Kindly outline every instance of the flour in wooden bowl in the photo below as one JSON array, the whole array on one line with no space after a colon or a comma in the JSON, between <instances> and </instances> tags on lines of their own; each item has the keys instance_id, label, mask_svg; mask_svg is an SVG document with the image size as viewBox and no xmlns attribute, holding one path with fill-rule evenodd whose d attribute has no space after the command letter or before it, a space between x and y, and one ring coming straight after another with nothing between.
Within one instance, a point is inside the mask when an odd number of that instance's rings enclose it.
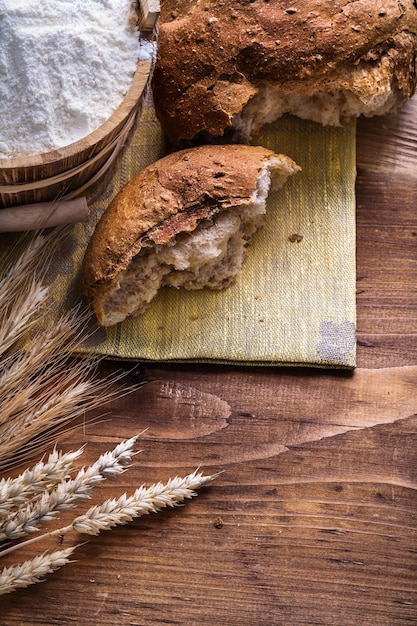
<instances>
[{"instance_id":1,"label":"flour in wooden bowl","mask_svg":"<svg viewBox=\"0 0 417 626\"><path fill-rule=\"evenodd\" d=\"M131 0L0 0L0 158L12 158L47 152L73 143L92 132L105 122L121 103L132 81L142 51L134 11Z\"/></svg>"}]
</instances>

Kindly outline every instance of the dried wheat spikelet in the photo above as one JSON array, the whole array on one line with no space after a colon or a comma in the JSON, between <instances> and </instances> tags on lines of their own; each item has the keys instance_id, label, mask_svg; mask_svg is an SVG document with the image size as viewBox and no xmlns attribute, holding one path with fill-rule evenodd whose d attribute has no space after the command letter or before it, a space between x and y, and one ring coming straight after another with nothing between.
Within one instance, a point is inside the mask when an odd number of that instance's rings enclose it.
<instances>
[{"instance_id":1,"label":"dried wheat spikelet","mask_svg":"<svg viewBox=\"0 0 417 626\"><path fill-rule=\"evenodd\" d=\"M76 547L69 548L55 551L51 553L45 553L23 563L4 568L0 575L0 595L6 594L20 588L25 588L32 584L42 581L46 574L52 573L64 565L70 562L70 557Z\"/></svg>"},{"instance_id":2,"label":"dried wheat spikelet","mask_svg":"<svg viewBox=\"0 0 417 626\"><path fill-rule=\"evenodd\" d=\"M97 535L104 530L109 530L118 525L125 525L140 516L157 512L164 508L178 506L186 500L197 495L196 491L213 480L217 475L205 476L197 470L187 476L170 479L166 484L159 482L149 487L141 486L130 496L125 493L117 498L109 498L101 504L92 506L84 513L74 518L71 523L54 530L2 549L0 548L0 557L45 539L65 535L71 532L90 535ZM47 573L51 573L69 561L69 557L76 548L72 547L67 550L45 553L30 560L4 568L0 573L0 595L10 593L15 590L41 581ZM97 481L92 480L89 487L97 486L102 479L124 471L133 454L132 448L137 436L121 443L110 453L105 453L88 470L77 473L97 477ZM53 497L49 503L46 490L43 496L42 521L49 521L55 518L57 511ZM1 538L14 539L38 529L36 525L31 527L32 520L28 520L23 524L21 534L5 533ZM9 494L12 490L10 483L16 481L17 491L21 476L9 482ZM30 475L31 470L27 470L26 476ZM34 504L36 509L37 500L35 496ZM48 503L51 509L48 514ZM16 500L16 511L18 505Z\"/></svg>"},{"instance_id":3,"label":"dried wheat spikelet","mask_svg":"<svg viewBox=\"0 0 417 626\"><path fill-rule=\"evenodd\" d=\"M211 482L216 475L205 476L200 472L196 471L186 476L172 478L165 484L159 482L149 487L141 486L130 497L125 494L116 499L109 499L100 505L93 506L84 514L74 519L71 525L60 529L60 535L73 530L82 534L97 535L103 530L109 530L115 526L128 523L137 517L151 513L155 513L167 507L174 507L180 505L185 500L197 495L196 490Z\"/></svg>"},{"instance_id":4,"label":"dried wheat spikelet","mask_svg":"<svg viewBox=\"0 0 417 626\"><path fill-rule=\"evenodd\" d=\"M72 355L77 344L86 333L88 313L76 306L67 313L50 316L49 288L45 277L61 237L65 236L65 231L55 231L47 234L39 233L22 238L9 254L0 259L0 471L9 468L46 447L56 434L56 430L83 417L85 413L103 406L116 394L122 394L121 390L109 391L110 383L118 380L115 374L112 381L100 379L97 375L98 360L92 356L74 360Z\"/></svg>"},{"instance_id":5,"label":"dried wheat spikelet","mask_svg":"<svg viewBox=\"0 0 417 626\"><path fill-rule=\"evenodd\" d=\"M109 530L118 525L124 525L136 518L147 514L160 512L163 508L179 506L186 500L196 496L198 489L206 485L216 478L218 474L210 475L204 475L198 470L186 476L170 479L166 484L159 482L149 487L141 486L130 496L124 494L116 499L112 498L107 500L100 505L94 505L85 513L75 518L70 524L27 540L0 551L0 557L48 538L60 536L73 532L90 535L97 535L104 530Z\"/></svg>"},{"instance_id":6,"label":"dried wheat spikelet","mask_svg":"<svg viewBox=\"0 0 417 626\"><path fill-rule=\"evenodd\" d=\"M53 441L57 430L87 412L100 407L116 395L127 393L129 389L108 391L110 383L116 382L118 376L102 380L95 376L98 361L94 358L74 359L71 355L83 335L86 318L78 308L48 324L48 292L45 276L61 234L30 236L22 242L20 253L14 252L0 260L0 471L18 464L43 449ZM45 460L41 460L14 478L1 478L0 483L0 552L0 557L39 541L72 532L93 535L131 521L136 517L179 505L196 494L196 490L215 478L196 471L184 477L136 489L133 494L112 498L76 517L72 523L17 543L11 543L38 530L43 523L54 521L59 513L90 497L91 491L107 478L116 476L127 469L134 454L135 436L120 443L112 451L104 453L91 466L82 468L74 475L73 465L84 449L66 453L53 450ZM21 563L6 567L0 573L0 595L34 584L70 561L75 547L47 552Z\"/></svg>"},{"instance_id":7,"label":"dried wheat spikelet","mask_svg":"<svg viewBox=\"0 0 417 626\"><path fill-rule=\"evenodd\" d=\"M82 454L83 449L81 448L73 452L63 453L55 449L48 457L46 461L41 460L33 467L26 470L14 478L2 478L0 481L0 524L12 512L32 501L46 491L50 491L56 485L67 478L74 461Z\"/></svg>"},{"instance_id":8,"label":"dried wheat spikelet","mask_svg":"<svg viewBox=\"0 0 417 626\"><path fill-rule=\"evenodd\" d=\"M107 478L115 476L125 471L134 454L138 454L133 449L137 435L117 445L113 451L104 453L92 466L80 469L76 476L60 482L50 490L44 489L40 496L31 500L24 506L15 504L14 508L4 520L0 522L0 541L15 540L28 534L37 531L42 524L49 522L57 517L58 513L72 508L78 501L87 499L94 487ZM3 505L0 500L0 510Z\"/></svg>"}]
</instances>

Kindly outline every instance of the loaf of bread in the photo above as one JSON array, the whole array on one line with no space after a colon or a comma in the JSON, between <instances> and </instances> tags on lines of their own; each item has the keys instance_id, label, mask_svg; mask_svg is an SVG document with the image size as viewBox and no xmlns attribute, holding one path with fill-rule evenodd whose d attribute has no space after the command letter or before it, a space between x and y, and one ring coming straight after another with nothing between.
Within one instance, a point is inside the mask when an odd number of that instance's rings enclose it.
<instances>
[{"instance_id":1,"label":"loaf of bread","mask_svg":"<svg viewBox=\"0 0 417 626\"><path fill-rule=\"evenodd\" d=\"M187 289L223 289L231 283L241 268L248 242L262 222L269 190L281 187L288 177L300 169L290 158L262 147L241 145L207 145L175 152L147 167L128 183L109 205L95 228L84 256L82 271L84 290L92 305L99 325L110 326L146 311L161 286L183 287Z\"/></svg>"},{"instance_id":2,"label":"loaf of bread","mask_svg":"<svg viewBox=\"0 0 417 626\"><path fill-rule=\"evenodd\" d=\"M417 0L291 0L232 0L226 3L222 0L166 0L162 5L157 61L153 79L153 88L156 111L164 129L174 144L184 146L204 142L224 136L230 141L248 142L254 131L288 113L327 125L339 125L344 118L379 115L395 112L414 92L416 84Z\"/></svg>"}]
</instances>

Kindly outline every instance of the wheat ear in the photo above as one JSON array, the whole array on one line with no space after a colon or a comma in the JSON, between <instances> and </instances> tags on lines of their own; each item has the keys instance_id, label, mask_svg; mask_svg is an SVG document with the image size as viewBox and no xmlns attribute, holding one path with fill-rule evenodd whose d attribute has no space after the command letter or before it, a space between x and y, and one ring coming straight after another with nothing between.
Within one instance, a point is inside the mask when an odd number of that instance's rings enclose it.
<instances>
[{"instance_id":1,"label":"wheat ear","mask_svg":"<svg viewBox=\"0 0 417 626\"><path fill-rule=\"evenodd\" d=\"M79 336L83 323L82 316L78 317L75 310L57 321L50 329L37 332L24 348L14 348L1 360L0 389L0 469L16 458L16 453L35 438L65 422L69 422L87 411L102 405L110 399L109 381L99 380L96 373L97 359L91 358L75 361L70 359L70 352Z\"/></svg>"},{"instance_id":2,"label":"wheat ear","mask_svg":"<svg viewBox=\"0 0 417 626\"><path fill-rule=\"evenodd\" d=\"M71 357L80 341L89 334L88 326L90 311L76 306L66 315L59 314L49 294L45 279L52 262L54 254L65 237L66 228L49 233L25 236L0 259L0 471L18 465L24 460L45 449L64 425L73 427L74 421L84 417L86 413L103 406L113 398L129 391L126 387L121 391L111 385L120 379L121 374L109 376L107 381L100 377L97 368L100 359L89 356L76 360Z\"/></svg>"},{"instance_id":3,"label":"wheat ear","mask_svg":"<svg viewBox=\"0 0 417 626\"><path fill-rule=\"evenodd\" d=\"M187 499L197 495L196 490L204 486L216 478L218 474L205 476L198 470L182 478L178 477L171 479L165 484L160 482L147 488L143 486L138 488L131 497L124 494L116 499L109 499L100 505L91 507L85 514L77 517L68 525L55 530L35 537L0 551L0 557L13 551L49 537L64 535L72 531L90 535L97 535L103 530L109 530L117 525L123 525L140 516L157 512L166 507L174 507L182 504Z\"/></svg>"},{"instance_id":4,"label":"wheat ear","mask_svg":"<svg viewBox=\"0 0 417 626\"><path fill-rule=\"evenodd\" d=\"M35 314L46 301L48 296L48 290L35 280L33 280L26 290L21 293L16 295L13 302L3 309L3 314L0 318L0 354L3 354L32 327L38 322Z\"/></svg>"},{"instance_id":5,"label":"wheat ear","mask_svg":"<svg viewBox=\"0 0 417 626\"><path fill-rule=\"evenodd\" d=\"M200 472L196 471L183 478L177 477L171 479L165 484L159 482L149 487L141 486L130 496L124 494L118 498L106 500L103 504L91 507L86 513L76 518L67 528L83 534L96 535L103 530L108 530L117 525L123 525L137 517L151 513L155 513L166 507L174 507L179 505L185 500L197 495L196 490L213 480L215 475L205 476Z\"/></svg>"},{"instance_id":6,"label":"wheat ear","mask_svg":"<svg viewBox=\"0 0 417 626\"><path fill-rule=\"evenodd\" d=\"M79 338L77 330L82 322L82 315L78 308L68 314L55 321L51 327L39 329L29 338L25 346L3 356L2 361L2 370L0 374L0 384L1 394L3 398L13 393L17 393L28 381L32 381L38 377L44 378L54 372L61 371L69 359L68 353L74 348L76 342Z\"/></svg>"},{"instance_id":7,"label":"wheat ear","mask_svg":"<svg viewBox=\"0 0 417 626\"><path fill-rule=\"evenodd\" d=\"M40 460L35 466L27 469L15 478L4 478L0 480L0 521L2 520L12 512L31 501L35 497L39 497L42 492L51 490L57 484L67 478L69 470L74 462L83 452L83 447L73 452L63 453L55 449L48 457L47 460Z\"/></svg>"},{"instance_id":8,"label":"wheat ear","mask_svg":"<svg viewBox=\"0 0 417 626\"><path fill-rule=\"evenodd\" d=\"M79 471L75 478L60 482L52 491L44 491L40 498L20 509L5 520L0 525L0 541L7 540L15 540L37 530L39 526L56 518L58 513L72 508L76 502L90 497L92 489L107 478L115 476L125 471L133 455L137 453L133 451L138 435L118 444L113 451L105 453L92 465Z\"/></svg>"},{"instance_id":9,"label":"wheat ear","mask_svg":"<svg viewBox=\"0 0 417 626\"><path fill-rule=\"evenodd\" d=\"M0 595L10 593L19 588L25 588L32 584L41 582L46 574L51 573L55 571L70 561L70 557L76 546L65 549L56 551L49 553L45 553L25 562L5 568L0 572Z\"/></svg>"}]
</instances>

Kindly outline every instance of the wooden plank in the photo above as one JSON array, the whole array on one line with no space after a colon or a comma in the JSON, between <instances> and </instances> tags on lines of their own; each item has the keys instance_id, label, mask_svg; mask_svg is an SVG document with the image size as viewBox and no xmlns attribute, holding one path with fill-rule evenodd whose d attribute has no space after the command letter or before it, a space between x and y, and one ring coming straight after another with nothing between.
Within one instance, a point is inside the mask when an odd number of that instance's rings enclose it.
<instances>
[{"instance_id":1,"label":"wooden plank","mask_svg":"<svg viewBox=\"0 0 417 626\"><path fill-rule=\"evenodd\" d=\"M358 270L358 369L353 373L305 369L217 367L190 365L146 365L144 376L148 383L110 405L108 417L69 434L62 445L71 450L88 440L82 463L89 463L122 439L145 429L134 465L118 480L104 484L93 502L195 469L200 463L206 472L224 470L217 480L183 508L148 516L81 544L74 555L77 560L50 577L43 583L0 599L1 626L58 624L149 625L165 623L187 626L302 625L391 626L417 622L417 462L417 397L417 332L416 299L417 289L415 189L412 167L413 151L402 149L407 175L401 177L384 156L385 135L380 130L387 120L365 120L358 123L358 145L372 125L373 151L358 156L357 209ZM64 546L81 542L84 537L64 537ZM102 364L103 375L115 365ZM11 556L3 559L4 566L14 561ZM47 540L40 548L52 547ZM28 550L21 558L35 554Z\"/></svg>"},{"instance_id":2,"label":"wooden plank","mask_svg":"<svg viewBox=\"0 0 417 626\"><path fill-rule=\"evenodd\" d=\"M389 179L394 180L397 176L409 178L413 180L417 179L416 165L417 161L417 133L415 123L417 112L417 99L415 95L396 115L379 118L361 119L358 126L357 161L359 171L371 172L381 174L381 180Z\"/></svg>"},{"instance_id":3,"label":"wooden plank","mask_svg":"<svg viewBox=\"0 0 417 626\"><path fill-rule=\"evenodd\" d=\"M90 426L67 437L66 447L73 448L88 439L84 462L92 460L118 440L148 427L140 443L141 453L134 464L122 477L99 488L101 498L117 495L144 482L148 483L192 470L201 462L205 471L224 470L217 480L184 508L153 515L89 540L77 549L76 561L48 578L47 582L0 599L2 625L22 625L30 614L32 624L65 623L113 625L116 618L120 624L242 624L336 624L343 614L343 624L398 624L417 619L416 551L417 465L414 460L417 441L416 397L417 367L357 371L351 376L342 373L257 370L243 374L239 369L154 367L145 372L149 383L112 405L114 419ZM82 537L64 538L64 545L81 542Z\"/></svg>"},{"instance_id":4,"label":"wooden plank","mask_svg":"<svg viewBox=\"0 0 417 626\"><path fill-rule=\"evenodd\" d=\"M139 26L140 30L145 31L151 31L155 28L160 12L160 4L159 0L140 0L139 3L140 15Z\"/></svg>"},{"instance_id":5,"label":"wooden plank","mask_svg":"<svg viewBox=\"0 0 417 626\"><path fill-rule=\"evenodd\" d=\"M399 189L385 185L377 190L368 180L359 183L374 193L372 203L363 204L359 193L357 241L357 316L358 338L358 366L382 367L394 364L407 365L417 362L417 302L416 231L417 221L412 209L407 210L402 202L404 198ZM392 203L391 218L380 210L383 195L385 202ZM399 223L407 215L405 223Z\"/></svg>"}]
</instances>

